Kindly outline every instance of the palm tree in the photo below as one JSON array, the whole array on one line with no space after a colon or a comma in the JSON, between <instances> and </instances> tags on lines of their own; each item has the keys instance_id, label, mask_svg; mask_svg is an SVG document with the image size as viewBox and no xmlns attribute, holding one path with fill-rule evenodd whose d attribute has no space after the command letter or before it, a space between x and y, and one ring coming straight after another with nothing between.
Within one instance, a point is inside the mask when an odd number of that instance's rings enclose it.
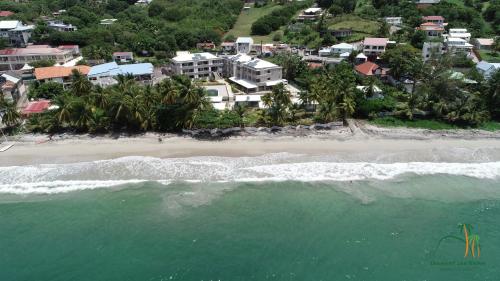
<instances>
[{"instance_id":1,"label":"palm tree","mask_svg":"<svg viewBox=\"0 0 500 281\"><path fill-rule=\"evenodd\" d=\"M267 108L267 112L270 117L274 125L281 125L285 123L289 116L290 112L290 107L292 103L290 97L290 93L285 87L283 83L280 83L273 88L272 92L267 94L262 97L262 101Z\"/></svg>"},{"instance_id":2,"label":"palm tree","mask_svg":"<svg viewBox=\"0 0 500 281\"><path fill-rule=\"evenodd\" d=\"M53 100L53 104L57 106L57 110L55 112L55 116L58 123L59 124L70 124L72 123L73 107L74 97L69 94L69 93L66 92L62 95L56 96Z\"/></svg>"},{"instance_id":3,"label":"palm tree","mask_svg":"<svg viewBox=\"0 0 500 281\"><path fill-rule=\"evenodd\" d=\"M354 113L355 109L356 102L355 101L355 91L351 88L346 88L344 89L340 89L338 90L336 99L337 101L337 106L338 116L342 116L343 122L346 127L347 124L347 119Z\"/></svg>"},{"instance_id":4,"label":"palm tree","mask_svg":"<svg viewBox=\"0 0 500 281\"><path fill-rule=\"evenodd\" d=\"M179 98L179 92L178 85L175 84L174 80L170 79L164 79L164 80L157 84L155 89L158 94L159 94L161 98L161 102L164 104L172 104L176 103L178 98Z\"/></svg>"},{"instance_id":5,"label":"palm tree","mask_svg":"<svg viewBox=\"0 0 500 281\"><path fill-rule=\"evenodd\" d=\"M247 105L245 104L240 103L236 103L233 108L234 112L240 117L240 127L244 127L244 123L243 121L244 115L247 109Z\"/></svg>"},{"instance_id":6,"label":"palm tree","mask_svg":"<svg viewBox=\"0 0 500 281\"><path fill-rule=\"evenodd\" d=\"M3 124L4 124L8 127L13 127L17 125L19 123L20 119L20 115L17 109L15 104L12 102L8 102L4 100L3 95L1 95L0 100L0 113L3 113L2 120L1 120Z\"/></svg>"},{"instance_id":7,"label":"palm tree","mask_svg":"<svg viewBox=\"0 0 500 281\"><path fill-rule=\"evenodd\" d=\"M72 79L71 87L72 93L73 93L77 96L85 96L89 94L90 94L92 88L92 84L82 73L75 69L75 70L72 71L72 75L71 79Z\"/></svg>"},{"instance_id":8,"label":"palm tree","mask_svg":"<svg viewBox=\"0 0 500 281\"><path fill-rule=\"evenodd\" d=\"M110 96L111 88L108 88L104 89L100 86L95 86L93 91L92 91L88 97L87 102L91 104L95 107L101 108L103 109L108 107L110 103Z\"/></svg>"}]
</instances>

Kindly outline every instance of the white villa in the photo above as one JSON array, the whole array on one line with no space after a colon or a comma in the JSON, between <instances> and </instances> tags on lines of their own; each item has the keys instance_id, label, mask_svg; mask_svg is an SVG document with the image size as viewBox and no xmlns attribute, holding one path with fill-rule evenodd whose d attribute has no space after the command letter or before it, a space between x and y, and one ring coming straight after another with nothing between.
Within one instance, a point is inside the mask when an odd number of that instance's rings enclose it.
<instances>
[{"instance_id":1,"label":"white villa","mask_svg":"<svg viewBox=\"0 0 500 281\"><path fill-rule=\"evenodd\" d=\"M249 56L245 54L239 54L233 56L227 57L224 64L224 75L229 78L229 80L235 84L238 89L248 94L256 94L260 93L262 94L271 91L273 86L282 83L287 83L287 81L282 78L282 67L281 67L270 62Z\"/></svg>"},{"instance_id":2,"label":"white villa","mask_svg":"<svg viewBox=\"0 0 500 281\"><path fill-rule=\"evenodd\" d=\"M377 55L377 56L385 52L388 42L388 38L365 38L363 42L363 53L367 56L372 56Z\"/></svg>"},{"instance_id":3,"label":"white villa","mask_svg":"<svg viewBox=\"0 0 500 281\"><path fill-rule=\"evenodd\" d=\"M347 43L341 43L339 44L334 45L330 48L332 48L332 52L335 54L339 54L346 53L346 52L350 53L356 48L352 45Z\"/></svg>"},{"instance_id":4,"label":"white villa","mask_svg":"<svg viewBox=\"0 0 500 281\"><path fill-rule=\"evenodd\" d=\"M338 55L347 53L347 57L356 48L352 45L347 43L341 43L339 44L333 45L333 46L320 49L318 53L320 57L321 56L325 56Z\"/></svg>"},{"instance_id":5,"label":"white villa","mask_svg":"<svg viewBox=\"0 0 500 281\"><path fill-rule=\"evenodd\" d=\"M297 18L300 21L312 20L316 20L323 14L323 10L321 8L317 8L317 7L315 8L309 8L303 11Z\"/></svg>"},{"instance_id":6,"label":"white villa","mask_svg":"<svg viewBox=\"0 0 500 281\"><path fill-rule=\"evenodd\" d=\"M452 37L447 37L449 38L446 38L445 44L447 51L453 54L462 52L467 54L468 55L472 52L473 46L472 44L468 43L465 39Z\"/></svg>"},{"instance_id":7,"label":"white villa","mask_svg":"<svg viewBox=\"0 0 500 281\"><path fill-rule=\"evenodd\" d=\"M187 51L178 51L173 59L172 57L172 71L177 75L186 75L192 79L208 78L212 73L217 73L219 74L223 72L224 60L212 54L208 53L191 53Z\"/></svg>"},{"instance_id":8,"label":"white villa","mask_svg":"<svg viewBox=\"0 0 500 281\"><path fill-rule=\"evenodd\" d=\"M253 39L250 37L238 37L235 43L236 47L236 52L239 53L248 54L252 50L252 46L254 43Z\"/></svg>"},{"instance_id":9,"label":"white villa","mask_svg":"<svg viewBox=\"0 0 500 281\"><path fill-rule=\"evenodd\" d=\"M392 26L402 26L403 22L402 17L385 17L384 20L386 23Z\"/></svg>"},{"instance_id":10,"label":"white villa","mask_svg":"<svg viewBox=\"0 0 500 281\"><path fill-rule=\"evenodd\" d=\"M471 33L468 32L467 29L463 28L453 28L449 30L449 33L447 37L460 38L466 41L467 42L469 42L471 38Z\"/></svg>"}]
</instances>

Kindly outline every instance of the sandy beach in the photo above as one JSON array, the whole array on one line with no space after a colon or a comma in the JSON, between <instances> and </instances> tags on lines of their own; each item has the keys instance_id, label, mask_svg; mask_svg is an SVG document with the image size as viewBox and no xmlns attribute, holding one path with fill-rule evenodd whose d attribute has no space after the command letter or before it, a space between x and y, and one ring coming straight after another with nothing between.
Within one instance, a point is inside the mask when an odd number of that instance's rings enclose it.
<instances>
[{"instance_id":1,"label":"sandy beach","mask_svg":"<svg viewBox=\"0 0 500 281\"><path fill-rule=\"evenodd\" d=\"M500 159L500 134L483 131L466 130L452 131L433 131L417 129L395 129L381 128L356 122L349 128L327 131L320 131L302 136L265 134L248 136L240 136L219 140L198 140L183 136L149 133L141 135L113 138L109 136L67 135L56 135L50 141L47 135L23 135L12 140L15 144L11 149L0 154L0 166L11 166L52 163L66 163L110 159L127 156L147 156L161 158L204 156L226 156L230 157L247 156L257 156L265 154L286 152L298 154L319 155L335 155L345 161L371 161L382 162L389 157L391 162L426 161L464 162L487 161L496 161ZM162 141L157 140L161 137Z\"/></svg>"}]
</instances>

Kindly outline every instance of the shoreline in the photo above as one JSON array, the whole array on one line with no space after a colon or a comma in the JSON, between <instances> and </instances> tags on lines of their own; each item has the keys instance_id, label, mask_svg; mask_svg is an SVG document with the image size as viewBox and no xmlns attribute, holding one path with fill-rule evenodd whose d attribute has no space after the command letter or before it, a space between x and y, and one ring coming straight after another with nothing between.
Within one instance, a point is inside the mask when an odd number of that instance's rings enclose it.
<instances>
[{"instance_id":1,"label":"shoreline","mask_svg":"<svg viewBox=\"0 0 500 281\"><path fill-rule=\"evenodd\" d=\"M171 134L147 133L139 135L117 137L110 135L99 136L63 134L54 136L50 141L47 135L38 135L28 134L16 136L13 147L6 151L0 153L0 166L12 166L42 164L53 164L81 162L111 159L129 156L141 156L163 158L178 158L202 156L249 157L272 153L289 153L311 155L335 155L346 161L383 161L391 155L395 160L423 162L428 161L446 161L465 162L476 161L473 154L480 150L488 157L487 161L500 161L500 133L476 130L433 131L418 129L376 127L363 122L350 120L349 126L331 130L320 130L297 134L256 132L255 134L244 136L235 136L214 140L201 140L186 136Z\"/></svg>"}]
</instances>

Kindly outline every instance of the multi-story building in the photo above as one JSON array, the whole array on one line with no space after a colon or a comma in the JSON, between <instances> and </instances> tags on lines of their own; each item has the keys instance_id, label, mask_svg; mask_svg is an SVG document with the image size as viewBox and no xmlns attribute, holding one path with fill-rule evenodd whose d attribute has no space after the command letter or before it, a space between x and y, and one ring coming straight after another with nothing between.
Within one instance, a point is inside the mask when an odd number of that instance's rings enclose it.
<instances>
[{"instance_id":1,"label":"multi-story building","mask_svg":"<svg viewBox=\"0 0 500 281\"><path fill-rule=\"evenodd\" d=\"M224 60L212 54L208 53L199 53L181 52L177 52L176 57L172 58L172 72L177 75L186 75L192 79L207 78L213 73L219 74L223 72L223 68Z\"/></svg>"},{"instance_id":2,"label":"multi-story building","mask_svg":"<svg viewBox=\"0 0 500 281\"><path fill-rule=\"evenodd\" d=\"M387 45L388 42L388 38L365 38L363 42L363 53L367 56L374 56L379 55L385 52Z\"/></svg>"},{"instance_id":3,"label":"multi-story building","mask_svg":"<svg viewBox=\"0 0 500 281\"><path fill-rule=\"evenodd\" d=\"M469 33L467 29L463 28L451 28L449 31L448 37L459 38L463 39L468 42L470 41L471 37L471 33Z\"/></svg>"},{"instance_id":4,"label":"multi-story building","mask_svg":"<svg viewBox=\"0 0 500 281\"><path fill-rule=\"evenodd\" d=\"M249 56L245 54L239 54L232 56L226 58L224 66L224 75L229 78L229 80L235 83L236 87L247 94L256 94L268 92L272 90L272 87L278 84L288 82L282 78L282 67L281 67L270 62Z\"/></svg>"},{"instance_id":5,"label":"multi-story building","mask_svg":"<svg viewBox=\"0 0 500 281\"><path fill-rule=\"evenodd\" d=\"M64 64L74 59L75 53L79 46L62 46L55 48L45 45L30 45L25 48L13 48L0 50L0 70L16 70L21 69L24 65L39 61L53 61L57 64Z\"/></svg>"},{"instance_id":6,"label":"multi-story building","mask_svg":"<svg viewBox=\"0 0 500 281\"><path fill-rule=\"evenodd\" d=\"M33 32L34 27L30 25L24 25L21 21L13 20L8 20L4 21L0 21L0 38L4 38L11 46L18 47L25 47L28 43L31 36L32 30Z\"/></svg>"},{"instance_id":7,"label":"multi-story building","mask_svg":"<svg viewBox=\"0 0 500 281\"><path fill-rule=\"evenodd\" d=\"M466 55L470 55L472 51L473 47L473 45L467 42L465 39L452 37L448 37L445 41L445 45L447 50L450 54L465 53Z\"/></svg>"},{"instance_id":8,"label":"multi-story building","mask_svg":"<svg viewBox=\"0 0 500 281\"><path fill-rule=\"evenodd\" d=\"M423 46L422 51L423 60L426 61L430 59L436 59L440 57L445 51L443 43L439 42L424 42Z\"/></svg>"}]
</instances>

